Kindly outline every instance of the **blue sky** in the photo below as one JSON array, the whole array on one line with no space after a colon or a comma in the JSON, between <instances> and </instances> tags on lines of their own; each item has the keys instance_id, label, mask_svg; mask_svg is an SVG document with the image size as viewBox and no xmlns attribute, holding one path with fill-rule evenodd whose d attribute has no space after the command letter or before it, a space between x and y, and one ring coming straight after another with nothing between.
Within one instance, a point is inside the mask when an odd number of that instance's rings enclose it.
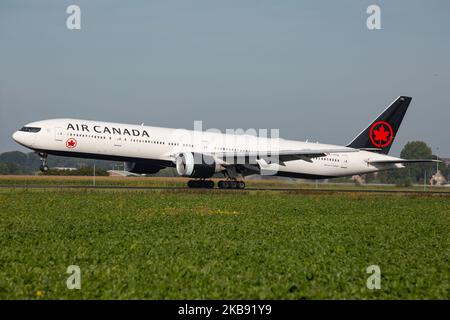
<instances>
[{"instance_id":1,"label":"blue sky","mask_svg":"<svg viewBox=\"0 0 450 320\"><path fill-rule=\"evenodd\" d=\"M392 151L396 155L407 141L424 140L443 156L450 156L450 40L450 2L402 0L392 1L274 1L255 0L127 1L2 1L0 7L0 151L24 150L12 141L10 134L25 123L48 118L69 117L173 127L193 128L193 120L202 120L207 128L279 128L283 138L346 144L398 95L409 95L414 98ZM382 30L369 31L366 26L366 9L371 3L381 6ZM72 4L81 6L81 30L69 31L66 27L66 7Z\"/></svg>"}]
</instances>

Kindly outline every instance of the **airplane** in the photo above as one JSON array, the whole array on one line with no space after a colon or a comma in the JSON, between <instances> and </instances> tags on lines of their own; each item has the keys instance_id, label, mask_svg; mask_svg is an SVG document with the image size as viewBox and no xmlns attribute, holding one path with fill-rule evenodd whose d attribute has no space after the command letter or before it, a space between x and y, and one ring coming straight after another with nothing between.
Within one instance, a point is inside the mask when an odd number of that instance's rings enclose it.
<instances>
[{"instance_id":1,"label":"airplane","mask_svg":"<svg viewBox=\"0 0 450 320\"><path fill-rule=\"evenodd\" d=\"M244 134L236 134L178 129L74 119L52 119L28 123L19 130L13 133L12 138L18 143L38 153L42 163L40 170L44 172L48 171L47 158L51 155L120 161L125 163L124 170L136 174L154 174L166 167L175 167L178 175L193 178L186 184L191 188L214 188L215 184L210 178L219 173L223 174L225 180L219 180L218 187L222 189L245 189L245 176L256 174L309 179L327 179L372 173L384 170L403 168L406 163L440 162L432 159L403 159L388 155L402 121L412 99L406 96L400 96L346 146L342 146L289 140Z\"/></svg>"}]
</instances>

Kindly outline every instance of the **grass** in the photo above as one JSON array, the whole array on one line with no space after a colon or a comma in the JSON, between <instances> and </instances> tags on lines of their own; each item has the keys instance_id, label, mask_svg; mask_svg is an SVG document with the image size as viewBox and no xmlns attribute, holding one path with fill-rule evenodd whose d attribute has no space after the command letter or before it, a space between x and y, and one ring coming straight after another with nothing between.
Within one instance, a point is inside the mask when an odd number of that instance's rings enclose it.
<instances>
[{"instance_id":1,"label":"grass","mask_svg":"<svg viewBox=\"0 0 450 320\"><path fill-rule=\"evenodd\" d=\"M309 194L257 191L233 192L181 191L71 190L34 190L0 189L0 299L284 299L450 299L450 197L442 196L369 195L365 194ZM82 290L67 290L66 284L68 265L77 265L81 267ZM381 290L366 289L367 266L380 265L382 275Z\"/></svg>"},{"instance_id":2,"label":"grass","mask_svg":"<svg viewBox=\"0 0 450 320\"><path fill-rule=\"evenodd\" d=\"M307 189L325 189L333 191L336 190L353 190L357 191L362 190L403 191L424 191L424 186L401 187L397 187L393 185L364 185L360 186L352 184L324 183L306 182L299 180L246 180L246 186L249 188L275 188L298 189L304 190ZM0 186L45 186L49 185L82 186L93 186L94 178L87 176L75 176L71 177L63 176L16 176L0 175ZM95 178L95 186L112 186L125 187L129 186L138 187L185 187L189 179L180 177L117 177L99 176ZM450 192L450 187L427 186L425 191ZM221 179L213 179L217 182Z\"/></svg>"}]
</instances>

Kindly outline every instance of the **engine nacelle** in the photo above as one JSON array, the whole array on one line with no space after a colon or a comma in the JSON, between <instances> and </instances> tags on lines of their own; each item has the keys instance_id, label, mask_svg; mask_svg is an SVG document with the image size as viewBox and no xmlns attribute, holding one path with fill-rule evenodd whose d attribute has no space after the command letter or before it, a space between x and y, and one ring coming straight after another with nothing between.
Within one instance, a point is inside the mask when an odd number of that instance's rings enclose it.
<instances>
[{"instance_id":1,"label":"engine nacelle","mask_svg":"<svg viewBox=\"0 0 450 320\"><path fill-rule=\"evenodd\" d=\"M127 162L126 161L124 170L132 173L141 174L153 174L159 172L162 168L163 167L147 162L143 161L141 162Z\"/></svg>"},{"instance_id":2,"label":"engine nacelle","mask_svg":"<svg viewBox=\"0 0 450 320\"><path fill-rule=\"evenodd\" d=\"M208 178L212 177L215 173L219 172L223 169L212 156L197 153L185 152L179 154L176 158L176 165L177 173L181 176L196 178Z\"/></svg>"}]
</instances>

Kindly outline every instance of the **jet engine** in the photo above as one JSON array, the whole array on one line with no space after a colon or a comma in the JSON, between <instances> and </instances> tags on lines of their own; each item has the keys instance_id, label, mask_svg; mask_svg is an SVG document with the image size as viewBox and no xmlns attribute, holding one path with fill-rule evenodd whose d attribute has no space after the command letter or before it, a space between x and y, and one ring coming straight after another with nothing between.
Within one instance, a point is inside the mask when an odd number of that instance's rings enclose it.
<instances>
[{"instance_id":1,"label":"jet engine","mask_svg":"<svg viewBox=\"0 0 450 320\"><path fill-rule=\"evenodd\" d=\"M216 173L222 171L221 165L211 156L198 153L185 152L179 154L176 158L175 162L177 171L177 173L181 176L196 178L208 178L212 177Z\"/></svg>"}]
</instances>

